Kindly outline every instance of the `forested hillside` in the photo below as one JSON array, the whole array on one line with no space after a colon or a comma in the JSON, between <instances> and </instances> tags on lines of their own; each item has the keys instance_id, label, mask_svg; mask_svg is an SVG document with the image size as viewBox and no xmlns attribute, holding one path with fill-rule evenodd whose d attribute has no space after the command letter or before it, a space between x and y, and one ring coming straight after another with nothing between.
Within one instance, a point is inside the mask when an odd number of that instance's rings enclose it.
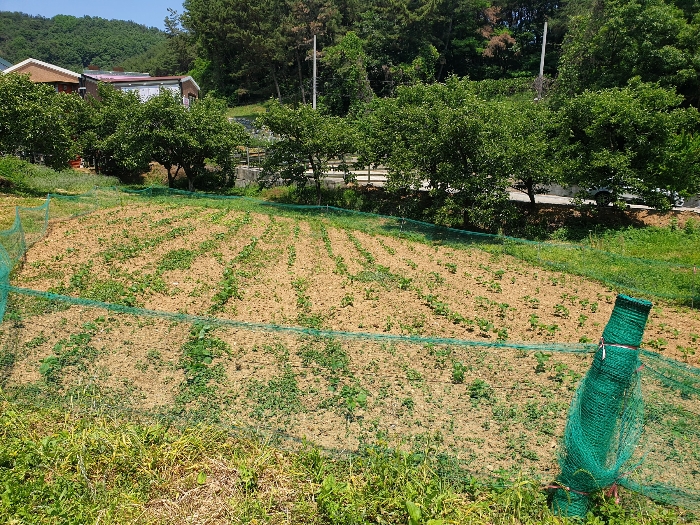
<instances>
[{"instance_id":1,"label":"forested hillside","mask_svg":"<svg viewBox=\"0 0 700 525\"><path fill-rule=\"evenodd\" d=\"M320 58L320 94L366 99L373 93L379 96L392 95L397 86L418 82L441 82L451 74L476 80L536 76L538 69L545 20L549 23L544 74L553 77L561 76L567 96L591 88L624 87L631 77L640 76L641 80L675 88L692 104L697 105L700 63L697 59L699 48L700 3L683 0L593 0L563 1L535 0L369 0L363 3L338 0L264 0L185 0L182 22L199 45L201 59L198 70L204 85L229 97L231 101L251 96L293 97L303 102L309 100L312 36L317 35Z\"/></svg>"},{"instance_id":2,"label":"forested hillside","mask_svg":"<svg viewBox=\"0 0 700 525\"><path fill-rule=\"evenodd\" d=\"M80 18L64 15L58 15L52 18L37 17L15 12L0 12L0 56L13 63L17 63L30 57L45 61L81 73L89 64L95 64L103 68L119 66L129 59L142 55L155 47L164 44L167 38L165 32L134 23L120 20L110 20L87 16Z\"/></svg>"}]
</instances>

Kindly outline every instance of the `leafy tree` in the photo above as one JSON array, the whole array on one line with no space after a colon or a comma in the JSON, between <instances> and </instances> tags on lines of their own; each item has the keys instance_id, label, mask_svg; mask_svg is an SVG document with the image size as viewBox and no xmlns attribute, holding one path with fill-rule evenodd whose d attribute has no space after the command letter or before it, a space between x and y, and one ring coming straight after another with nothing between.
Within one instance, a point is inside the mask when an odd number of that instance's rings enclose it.
<instances>
[{"instance_id":1,"label":"leafy tree","mask_svg":"<svg viewBox=\"0 0 700 525\"><path fill-rule=\"evenodd\" d=\"M284 20L282 31L286 41L290 47L290 58L296 65L301 100L303 104L307 103L304 76L304 71L308 71L308 66L304 66L304 62L308 63L313 47L313 36L317 36L317 46L322 46L326 43L332 42L339 20L339 12L333 0L285 0L288 13Z\"/></svg>"},{"instance_id":2,"label":"leafy tree","mask_svg":"<svg viewBox=\"0 0 700 525\"><path fill-rule=\"evenodd\" d=\"M565 97L589 89L599 89L625 86L630 79L639 76L643 82L657 82L664 87L675 87L688 103L696 106L700 105L700 63L697 59L700 48L700 18L689 19L683 11L669 2L658 0L589 0L588 9L571 18L560 65L559 89Z\"/></svg>"},{"instance_id":3,"label":"leafy tree","mask_svg":"<svg viewBox=\"0 0 700 525\"><path fill-rule=\"evenodd\" d=\"M90 98L88 102L92 109L90 121L83 131L80 138L86 156L93 159L97 171L124 178L134 176L147 170L151 155L148 144L142 140L138 132L140 124L144 121L142 104L138 96L133 92L124 92L106 84L99 84L98 89L100 100Z\"/></svg>"},{"instance_id":4,"label":"leafy tree","mask_svg":"<svg viewBox=\"0 0 700 525\"><path fill-rule=\"evenodd\" d=\"M567 102L561 111L562 133L560 147L562 168L566 171L570 183L584 187L609 186L615 194L630 189L644 196L660 208L668 207L668 202L656 188L693 194L700 190L700 140L697 135L699 120L698 111L694 108L677 108L683 99L671 90L633 80L627 87L595 91L586 91Z\"/></svg>"},{"instance_id":5,"label":"leafy tree","mask_svg":"<svg viewBox=\"0 0 700 525\"><path fill-rule=\"evenodd\" d=\"M538 104L531 101L516 101L508 99L495 102L497 106L493 114L495 118L491 123L497 130L497 140L493 146L491 159L499 171L512 177L513 187L527 194L534 208L536 194L545 193L547 185L560 181L561 173L556 167L554 147L556 143L556 134L558 130L557 114L545 104Z\"/></svg>"},{"instance_id":6,"label":"leafy tree","mask_svg":"<svg viewBox=\"0 0 700 525\"><path fill-rule=\"evenodd\" d=\"M350 110L370 102L374 95L371 88L366 68L367 56L364 51L362 42L354 32L349 31L337 45L325 48L323 58L323 64L330 68L332 76L330 80L326 82L324 102L335 114L344 115Z\"/></svg>"},{"instance_id":7,"label":"leafy tree","mask_svg":"<svg viewBox=\"0 0 700 525\"><path fill-rule=\"evenodd\" d=\"M226 116L226 103L211 96L195 101L187 112L184 126L185 146L175 158L176 163L181 166L187 177L189 190L193 191L196 178L204 173L208 161L223 166L229 166L236 149L247 142L247 134L244 127L240 124L229 122Z\"/></svg>"},{"instance_id":8,"label":"leafy tree","mask_svg":"<svg viewBox=\"0 0 700 525\"><path fill-rule=\"evenodd\" d=\"M184 75L191 71L197 58L197 52L195 42L190 33L181 26L182 16L172 9L168 9L169 13L165 21L167 39L159 42L141 54L125 60L121 65L127 70L135 70L148 72L153 76Z\"/></svg>"},{"instance_id":9,"label":"leafy tree","mask_svg":"<svg viewBox=\"0 0 700 525\"><path fill-rule=\"evenodd\" d=\"M327 114L322 109L316 110L307 105L301 105L296 108L274 103L267 113L258 118L258 124L267 128L278 138L268 149L264 163L261 181L268 182L281 179L304 186L308 182L307 169L311 169L317 195L317 204L321 203L321 182L325 174L331 170L330 161L336 159L341 162L337 168L348 173L348 167L344 161L346 154L354 152L356 145L353 129L345 119Z\"/></svg>"},{"instance_id":10,"label":"leafy tree","mask_svg":"<svg viewBox=\"0 0 700 525\"><path fill-rule=\"evenodd\" d=\"M204 70L211 78L209 82L224 96L243 96L249 92L275 93L281 99L280 75L284 70L288 61L288 43L282 32L286 11L283 0L264 0L260 1L246 0L185 0L184 5L183 23L199 44L204 59L209 62L209 67ZM274 91L265 89L272 84Z\"/></svg>"},{"instance_id":11,"label":"leafy tree","mask_svg":"<svg viewBox=\"0 0 700 525\"><path fill-rule=\"evenodd\" d=\"M164 89L159 95L148 100L143 106L143 120L138 129L139 140L147 145L152 159L161 163L168 171L168 178L170 187L181 168L188 179L188 189L193 192L196 179L204 173L209 162L230 168L235 149L247 141L247 135L242 125L229 122L225 115L226 107L224 103L210 96L194 102L189 109L183 106L179 97Z\"/></svg>"},{"instance_id":12,"label":"leafy tree","mask_svg":"<svg viewBox=\"0 0 700 525\"><path fill-rule=\"evenodd\" d=\"M169 187L173 187L176 178L181 169L182 153L187 146L188 142L185 131L185 124L187 117L187 110L183 105L179 97L169 91L163 90L160 94L147 100L144 105L144 123L140 126L141 140L149 144L152 159L166 167Z\"/></svg>"},{"instance_id":13,"label":"leafy tree","mask_svg":"<svg viewBox=\"0 0 700 525\"><path fill-rule=\"evenodd\" d=\"M473 84L468 81L450 77L445 84L421 85L399 88L396 99L380 99L375 101L373 110L362 125L370 137L361 156L362 162L388 165L388 186L391 191L414 192L426 186L435 203L429 214L433 214L436 221L449 226L459 226L467 223L476 228L495 229L509 210L507 187L510 181L509 175L497 161L499 129L489 123L496 121L497 105L479 98L473 91Z\"/></svg>"},{"instance_id":14,"label":"leafy tree","mask_svg":"<svg viewBox=\"0 0 700 525\"><path fill-rule=\"evenodd\" d=\"M74 139L75 131L75 121L71 116L74 110L83 103L77 95L57 94L52 86L32 83L27 75L8 74L0 76L0 152L19 156L32 161L38 156L42 154L45 164L58 170L66 168L68 162L78 154L80 148Z\"/></svg>"}]
</instances>

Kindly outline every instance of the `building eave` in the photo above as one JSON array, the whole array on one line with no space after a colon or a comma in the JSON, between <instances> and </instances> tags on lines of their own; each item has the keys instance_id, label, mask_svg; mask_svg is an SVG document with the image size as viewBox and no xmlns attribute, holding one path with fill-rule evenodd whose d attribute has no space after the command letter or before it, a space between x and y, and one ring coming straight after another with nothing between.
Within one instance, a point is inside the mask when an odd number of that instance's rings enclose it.
<instances>
[{"instance_id":1,"label":"building eave","mask_svg":"<svg viewBox=\"0 0 700 525\"><path fill-rule=\"evenodd\" d=\"M13 73L27 65L34 64L65 75L70 76L75 78L75 82L78 83L80 82L81 74L62 68L58 66L35 59L29 58L4 70L3 73L6 74Z\"/></svg>"}]
</instances>

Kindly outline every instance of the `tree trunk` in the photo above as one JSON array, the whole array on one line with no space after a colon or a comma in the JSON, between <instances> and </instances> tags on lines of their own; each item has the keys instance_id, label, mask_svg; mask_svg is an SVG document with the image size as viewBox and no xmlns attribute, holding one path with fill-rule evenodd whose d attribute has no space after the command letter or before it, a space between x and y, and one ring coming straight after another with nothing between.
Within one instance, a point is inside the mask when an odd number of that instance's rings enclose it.
<instances>
[{"instance_id":1,"label":"tree trunk","mask_svg":"<svg viewBox=\"0 0 700 525\"><path fill-rule=\"evenodd\" d=\"M178 164L175 173L171 175L171 174L170 170L172 166L168 167L168 187L173 189L175 180L176 179L181 168L182 167Z\"/></svg>"},{"instance_id":2,"label":"tree trunk","mask_svg":"<svg viewBox=\"0 0 700 525\"><path fill-rule=\"evenodd\" d=\"M321 181L323 174L320 166L314 160L313 156L310 156L309 159L310 165L313 173L316 190L317 196L317 205L321 206Z\"/></svg>"},{"instance_id":3,"label":"tree trunk","mask_svg":"<svg viewBox=\"0 0 700 525\"><path fill-rule=\"evenodd\" d=\"M282 100L281 93L279 85L275 71L274 66L271 66L271 72L273 80L277 94L279 102L282 103Z\"/></svg>"},{"instance_id":4,"label":"tree trunk","mask_svg":"<svg viewBox=\"0 0 700 525\"><path fill-rule=\"evenodd\" d=\"M535 194L535 187L534 189L535 184L532 178L529 178L524 181L526 186L528 196L530 200L530 208L534 211L536 207Z\"/></svg>"},{"instance_id":5,"label":"tree trunk","mask_svg":"<svg viewBox=\"0 0 700 525\"><path fill-rule=\"evenodd\" d=\"M298 73L300 85L300 90L303 104L306 104L305 96L305 92L303 84L303 77L302 73L301 62L299 54L298 49L295 49L295 53L297 62L298 69Z\"/></svg>"},{"instance_id":6,"label":"tree trunk","mask_svg":"<svg viewBox=\"0 0 700 525\"><path fill-rule=\"evenodd\" d=\"M443 69L446 62L446 53L448 49L452 28L453 23L453 19L451 16L449 24L445 38L445 45L442 54L442 58L440 61L440 66L437 77L437 82L441 81Z\"/></svg>"},{"instance_id":7,"label":"tree trunk","mask_svg":"<svg viewBox=\"0 0 700 525\"><path fill-rule=\"evenodd\" d=\"M321 204L321 182L320 175L319 177L315 177L315 181L317 196L317 205L320 206Z\"/></svg>"}]
</instances>

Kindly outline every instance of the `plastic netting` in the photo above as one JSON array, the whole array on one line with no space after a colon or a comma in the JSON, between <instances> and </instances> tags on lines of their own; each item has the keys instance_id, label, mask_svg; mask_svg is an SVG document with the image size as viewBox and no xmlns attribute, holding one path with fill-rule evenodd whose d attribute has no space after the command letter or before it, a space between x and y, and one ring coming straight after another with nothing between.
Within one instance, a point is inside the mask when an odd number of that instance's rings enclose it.
<instances>
[{"instance_id":1,"label":"plastic netting","mask_svg":"<svg viewBox=\"0 0 700 525\"><path fill-rule=\"evenodd\" d=\"M628 290L640 290L651 296L669 296L681 300L696 298L693 268L613 255L579 247L530 242L517 239L449 229L405 219L353 212L332 207L279 205L240 197L222 197L158 187L135 191L115 190L94 192L78 196L50 195L44 204L35 208L17 208L13 228L0 233L1 316L6 310L8 295L28 297L65 308L80 308L81 315L91 309L106 312L98 318L110 320L109 314L155 319L172 324L220 328L231 335L238 330L298 338L300 360L296 367L307 370L314 354L309 347L334 340L363 341L371 345L404 345L414 348L429 348L436 356L449 355L446 347L493 351L494 366L514 357L506 352L555 353L586 356L595 352L592 366L577 389L569 413L560 454L561 473L554 497L554 508L563 515L585 517L592 492L623 486L662 502L694 509L700 508L700 416L697 412L697 400L700 393L700 370L639 348L651 302L621 296L603 335L605 345L586 344L506 342L316 329L281 324L255 323L176 312L147 309L9 285L11 272L26 250L44 236L50 221L77 216L139 198L164 199L168 202L183 199L236 199L248 210L332 215L348 219L350 227L391 234L399 233L404 237L494 250L528 261L594 277ZM333 376L331 384L346 413L367 402L365 393L379 376L364 371L362 380L354 378L352 383ZM501 421L510 393L501 401L489 391L497 384L476 379L470 384L466 401L474 406L485 400L495 421ZM453 419L474 417L454 407L448 428L453 432L450 451L458 456L480 458L474 451L467 453ZM317 366L329 368L331 375L346 368L341 358ZM507 445L530 459L538 456L517 444L520 435ZM246 395L266 400L261 384L253 383ZM415 410L415 401L408 397L397 401L406 411ZM533 405L525 403L511 411L534 412ZM484 366L484 355L480 354L473 367ZM408 382L421 383L420 373L412 379ZM353 448L358 442L350 441L342 447ZM44 326L46 333L56 328L54 324ZM81 319L81 327L95 322ZM488 431L488 418L482 426ZM296 435L292 424L288 432ZM173 329L162 327L158 333ZM214 354L204 356L211 362Z\"/></svg>"}]
</instances>

